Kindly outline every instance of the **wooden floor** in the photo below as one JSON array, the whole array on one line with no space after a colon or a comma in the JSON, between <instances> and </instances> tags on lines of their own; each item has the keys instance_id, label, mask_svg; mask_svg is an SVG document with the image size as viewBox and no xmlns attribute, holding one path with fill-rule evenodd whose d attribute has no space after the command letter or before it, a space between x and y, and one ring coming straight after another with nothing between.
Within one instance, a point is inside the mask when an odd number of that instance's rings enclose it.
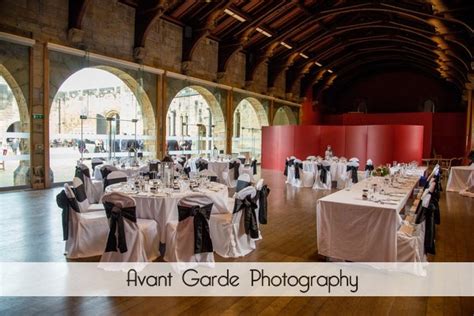
<instances>
[{"instance_id":1,"label":"wooden floor","mask_svg":"<svg viewBox=\"0 0 474 316\"><path fill-rule=\"evenodd\" d=\"M28 298L0 297L0 315L65 314L114 315L118 314L201 315L236 314L251 315L255 314L270 315L276 314L289 315L322 314L355 315L474 315L474 298L443 297L423 298L388 297L384 298L294 298L290 297L252 298L229 297L219 298L166 298L144 297ZM279 172L263 170L262 174L271 189L269 200L269 224L262 226L263 240L259 242L258 249L246 257L231 261L258 261L275 262L316 261L320 260L317 254L315 208L317 199L323 196L323 192L305 188L295 188L285 185L283 175ZM55 196L61 188L47 190L0 193L0 261L64 261L60 210L56 207ZM429 260L443 262L474 262L474 204L472 199L462 197L455 193L443 194L441 202L442 222L437 232L437 254ZM216 260L225 261L217 256Z\"/></svg>"}]
</instances>

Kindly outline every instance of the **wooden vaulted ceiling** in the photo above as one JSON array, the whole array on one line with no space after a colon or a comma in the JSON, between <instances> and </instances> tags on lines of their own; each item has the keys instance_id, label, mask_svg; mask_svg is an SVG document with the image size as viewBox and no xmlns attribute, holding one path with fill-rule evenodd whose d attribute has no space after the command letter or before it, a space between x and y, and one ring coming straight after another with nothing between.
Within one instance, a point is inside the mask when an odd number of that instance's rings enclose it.
<instances>
[{"instance_id":1,"label":"wooden vaulted ceiling","mask_svg":"<svg viewBox=\"0 0 474 316\"><path fill-rule=\"evenodd\" d=\"M153 24L160 18L183 26L183 62L191 61L196 47L200 41L208 37L219 41L218 62L218 71L224 73L228 68L230 58L240 51L246 54L246 82L253 82L258 67L268 62L268 88L273 87L279 75L286 73L286 92L293 91L294 85L301 82L303 92L315 85L325 88L339 81L349 80L362 69L379 68L396 63L410 66L453 83L461 90L469 80L468 75L472 70L474 58L474 1L470 0L284 0L277 1L241 0L218 1L179 0L120 0L120 2L135 8L135 47L139 49L146 48L146 37ZM80 28L82 17L90 0L70 0L70 27Z\"/></svg>"}]
</instances>

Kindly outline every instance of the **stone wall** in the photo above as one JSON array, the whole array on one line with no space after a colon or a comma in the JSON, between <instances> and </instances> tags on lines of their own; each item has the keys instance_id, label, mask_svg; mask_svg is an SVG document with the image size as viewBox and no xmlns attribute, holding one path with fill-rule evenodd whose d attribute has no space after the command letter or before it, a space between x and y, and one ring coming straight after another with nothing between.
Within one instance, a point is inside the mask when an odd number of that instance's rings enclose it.
<instances>
[{"instance_id":1,"label":"stone wall","mask_svg":"<svg viewBox=\"0 0 474 316\"><path fill-rule=\"evenodd\" d=\"M159 155L166 130L161 122L173 98L179 90L187 86L195 86L195 82L126 69L115 65L93 62L86 58L55 52L45 47L50 42L132 62L137 62L134 56L135 37L135 9L116 0L92 0L85 11L80 29L69 30L67 0L1 0L0 5L0 31L34 39L36 43L31 47L0 41L0 65L11 75L10 86L17 101L23 130L30 131L31 151L31 165L35 168L43 168L49 165L49 146L47 142L49 129L49 112L55 96L61 84L75 72L86 67L96 67L107 70L116 75L133 91L137 91L139 78L143 78L143 93L137 96L143 108L145 120L144 134L155 134L159 146L151 145ZM145 48L141 55L141 62L145 65L185 74L210 81L214 81L259 93L285 97L284 75L277 79L274 90L269 91L267 86L268 68L266 63L259 66L255 73L253 82L247 86L245 81L246 57L243 52L234 54L228 64L226 73L217 75L219 43L213 39L205 38L198 43L193 53L191 62L182 63L183 45L183 26L159 18L151 27L145 42ZM232 99L228 91L200 84L204 97L214 110L219 109L221 126L216 132L226 136L226 126L232 127L230 108L233 112L240 101L248 96L238 96L234 93L234 104L228 107L227 102ZM272 102L263 98L258 100L262 105L258 115L264 115L271 122L270 116L276 109L272 109ZM48 186L49 182L32 177L35 187ZM32 114L38 114L36 119L30 119Z\"/></svg>"}]
</instances>

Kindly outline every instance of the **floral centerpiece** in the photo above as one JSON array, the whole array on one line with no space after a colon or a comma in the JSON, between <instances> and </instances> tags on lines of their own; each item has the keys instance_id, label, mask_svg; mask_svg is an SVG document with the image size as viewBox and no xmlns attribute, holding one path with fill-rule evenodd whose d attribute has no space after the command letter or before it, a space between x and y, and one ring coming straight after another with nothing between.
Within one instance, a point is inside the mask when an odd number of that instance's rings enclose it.
<instances>
[{"instance_id":1,"label":"floral centerpiece","mask_svg":"<svg viewBox=\"0 0 474 316\"><path fill-rule=\"evenodd\" d=\"M379 176L383 177L389 175L390 175L390 169L386 166L384 166L380 165L372 171L372 175L375 176Z\"/></svg>"}]
</instances>

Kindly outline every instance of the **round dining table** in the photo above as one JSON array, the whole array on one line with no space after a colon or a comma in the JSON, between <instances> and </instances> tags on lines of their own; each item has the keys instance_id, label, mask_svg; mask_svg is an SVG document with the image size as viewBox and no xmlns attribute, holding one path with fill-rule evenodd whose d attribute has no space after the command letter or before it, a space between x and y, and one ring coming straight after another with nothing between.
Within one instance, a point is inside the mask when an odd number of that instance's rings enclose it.
<instances>
[{"instance_id":1,"label":"round dining table","mask_svg":"<svg viewBox=\"0 0 474 316\"><path fill-rule=\"evenodd\" d=\"M142 191L137 191L128 182L123 182L108 186L105 191L107 192L120 192L133 198L136 202L136 210L137 218L148 219L154 219L158 224L161 243L166 243L166 224L172 221L178 221L178 203L182 198L194 195L204 195L210 198L213 202L212 214L227 213L231 213L227 206L228 198L228 189L225 185L213 182L205 183L194 189L189 189L189 185L184 185L185 189L176 190L169 188L165 188L153 193L148 190Z\"/></svg>"}]
</instances>

